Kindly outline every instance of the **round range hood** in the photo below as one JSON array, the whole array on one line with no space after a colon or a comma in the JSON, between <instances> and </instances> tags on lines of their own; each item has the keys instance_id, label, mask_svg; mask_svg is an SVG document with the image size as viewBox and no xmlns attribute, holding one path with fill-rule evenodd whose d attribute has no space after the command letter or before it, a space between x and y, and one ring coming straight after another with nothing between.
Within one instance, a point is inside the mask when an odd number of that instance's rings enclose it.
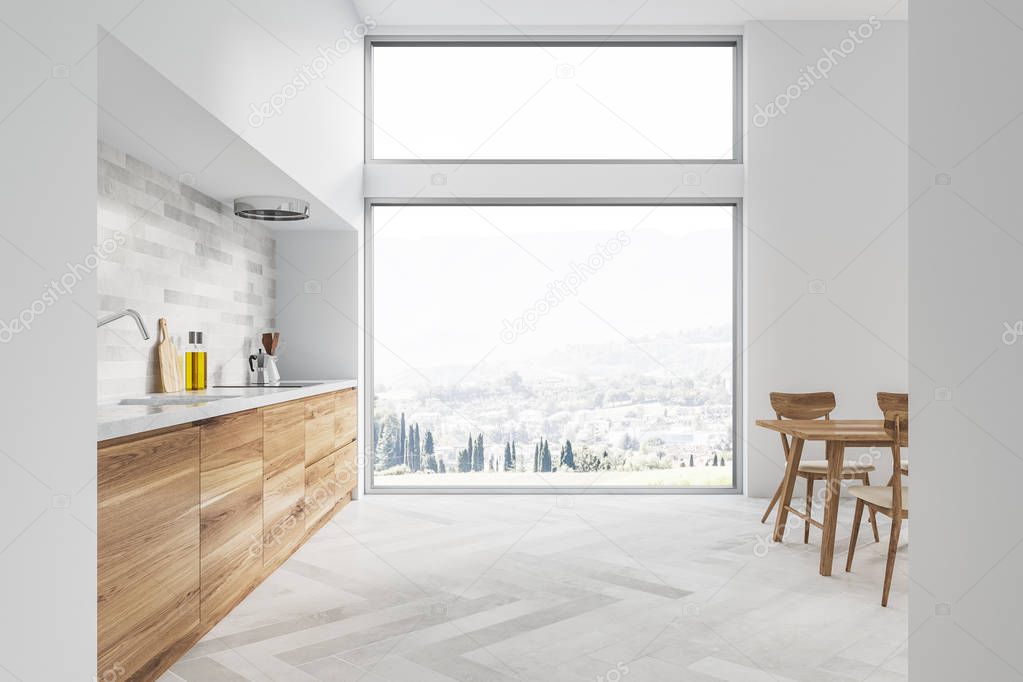
<instances>
[{"instance_id":1,"label":"round range hood","mask_svg":"<svg viewBox=\"0 0 1023 682\"><path fill-rule=\"evenodd\" d=\"M309 202L294 198L275 196L248 196L235 199L234 204L234 211L235 215L243 218L270 221L292 221L308 219Z\"/></svg>"}]
</instances>

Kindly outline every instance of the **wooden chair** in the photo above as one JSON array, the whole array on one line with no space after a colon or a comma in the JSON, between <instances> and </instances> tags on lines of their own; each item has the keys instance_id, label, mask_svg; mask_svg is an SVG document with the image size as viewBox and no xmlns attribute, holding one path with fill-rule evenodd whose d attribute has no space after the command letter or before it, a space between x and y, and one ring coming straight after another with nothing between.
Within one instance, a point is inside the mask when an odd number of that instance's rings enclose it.
<instances>
[{"instance_id":1,"label":"wooden chair","mask_svg":"<svg viewBox=\"0 0 1023 682\"><path fill-rule=\"evenodd\" d=\"M878 405L883 415L886 411L895 410L899 410L908 412L908 394L900 393L878 392L877 397ZM900 470L903 476L909 476L909 463L908 458L903 458L901 464ZM892 486L894 477L890 477L887 486Z\"/></svg>"},{"instance_id":2,"label":"wooden chair","mask_svg":"<svg viewBox=\"0 0 1023 682\"><path fill-rule=\"evenodd\" d=\"M830 419L830 414L836 406L835 394L831 392L803 393L788 393L772 392L770 396L771 404L776 414L777 419ZM814 483L827 477L827 461L822 461L801 461L797 474L806 480L806 520L804 520L804 543L808 543L811 524L809 518L811 514ZM874 465L855 463L843 463L842 480L858 480L869 486L869 472L875 469ZM784 476L760 521L764 524L781 495L784 483ZM785 434L780 434L787 462L790 446L789 441ZM871 511L870 520L875 540L879 541L875 515Z\"/></svg>"},{"instance_id":3,"label":"wooden chair","mask_svg":"<svg viewBox=\"0 0 1023 682\"><path fill-rule=\"evenodd\" d=\"M851 571L858 533L858 529L864 507L868 507L872 513L877 512L889 517L892 521L883 587L881 605L887 607L902 521L909 518L909 501L908 488L902 485L902 471L901 448L908 447L908 397L906 397L904 409L888 409L884 411L885 429L893 439L892 453L893 457L893 486L857 486L849 488L849 493L857 498L854 520L852 528L846 567L847 572ZM878 403L882 404L882 394L878 393Z\"/></svg>"}]
</instances>

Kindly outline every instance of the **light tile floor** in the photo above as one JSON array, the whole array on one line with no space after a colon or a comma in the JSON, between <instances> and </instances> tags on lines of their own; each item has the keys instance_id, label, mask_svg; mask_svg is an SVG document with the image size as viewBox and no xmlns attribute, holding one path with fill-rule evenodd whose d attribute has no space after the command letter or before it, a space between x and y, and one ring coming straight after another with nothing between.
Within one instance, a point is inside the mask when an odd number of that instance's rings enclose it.
<instances>
[{"instance_id":1,"label":"light tile floor","mask_svg":"<svg viewBox=\"0 0 1023 682\"><path fill-rule=\"evenodd\" d=\"M819 531L804 546L801 521L780 545L770 542L770 526L758 523L766 501L735 496L464 496L371 495L349 505L162 677L161 681L380 681L521 680L636 682L668 680L787 681L906 680L908 534L904 528L890 607L879 606L888 524L879 517L883 543L874 544L868 525L862 527L853 574L843 572L852 513L847 501L842 507L834 576L817 575Z\"/></svg>"}]
</instances>

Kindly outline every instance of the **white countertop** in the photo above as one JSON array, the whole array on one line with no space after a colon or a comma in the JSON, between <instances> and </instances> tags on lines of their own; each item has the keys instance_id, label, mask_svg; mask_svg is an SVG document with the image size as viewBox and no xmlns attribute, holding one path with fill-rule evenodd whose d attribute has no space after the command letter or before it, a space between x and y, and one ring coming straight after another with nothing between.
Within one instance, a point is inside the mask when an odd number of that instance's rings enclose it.
<instances>
[{"instance_id":1,"label":"white countertop","mask_svg":"<svg viewBox=\"0 0 1023 682\"><path fill-rule=\"evenodd\" d=\"M159 393L134 396L128 398L173 397L186 396L195 400L186 404L156 405L120 404L121 398L99 403L97 411L97 441L131 435L288 401L355 387L357 383L355 379L331 380L282 381L282 383L299 383L307 385L296 387L281 387L259 386L212 388L200 391L186 391L174 394Z\"/></svg>"}]
</instances>

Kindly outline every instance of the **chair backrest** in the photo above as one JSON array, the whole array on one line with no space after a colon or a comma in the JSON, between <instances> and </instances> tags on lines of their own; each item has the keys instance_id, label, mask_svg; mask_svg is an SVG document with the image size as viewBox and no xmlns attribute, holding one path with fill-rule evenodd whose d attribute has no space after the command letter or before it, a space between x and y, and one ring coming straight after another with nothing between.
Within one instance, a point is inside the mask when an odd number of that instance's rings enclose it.
<instances>
[{"instance_id":1,"label":"chair backrest","mask_svg":"<svg viewBox=\"0 0 1023 682\"><path fill-rule=\"evenodd\" d=\"M893 440L892 452L893 460L892 485L893 489L892 510L894 514L901 515L903 507L902 493L901 448L908 445L908 410L896 409L884 410L884 426L885 430ZM879 405L881 402L881 395L879 392L878 397Z\"/></svg>"},{"instance_id":2,"label":"chair backrest","mask_svg":"<svg viewBox=\"0 0 1023 682\"><path fill-rule=\"evenodd\" d=\"M830 392L802 393L791 393L771 392L770 397L771 405L779 419L816 419L820 418L829 419L831 412L835 409L836 401L834 393Z\"/></svg>"},{"instance_id":3,"label":"chair backrest","mask_svg":"<svg viewBox=\"0 0 1023 682\"><path fill-rule=\"evenodd\" d=\"M909 401L909 394L901 393L877 392L876 397L878 405L884 417L886 430L894 439L897 429L899 440L897 444L901 447L908 447L909 425L908 421Z\"/></svg>"}]
</instances>

